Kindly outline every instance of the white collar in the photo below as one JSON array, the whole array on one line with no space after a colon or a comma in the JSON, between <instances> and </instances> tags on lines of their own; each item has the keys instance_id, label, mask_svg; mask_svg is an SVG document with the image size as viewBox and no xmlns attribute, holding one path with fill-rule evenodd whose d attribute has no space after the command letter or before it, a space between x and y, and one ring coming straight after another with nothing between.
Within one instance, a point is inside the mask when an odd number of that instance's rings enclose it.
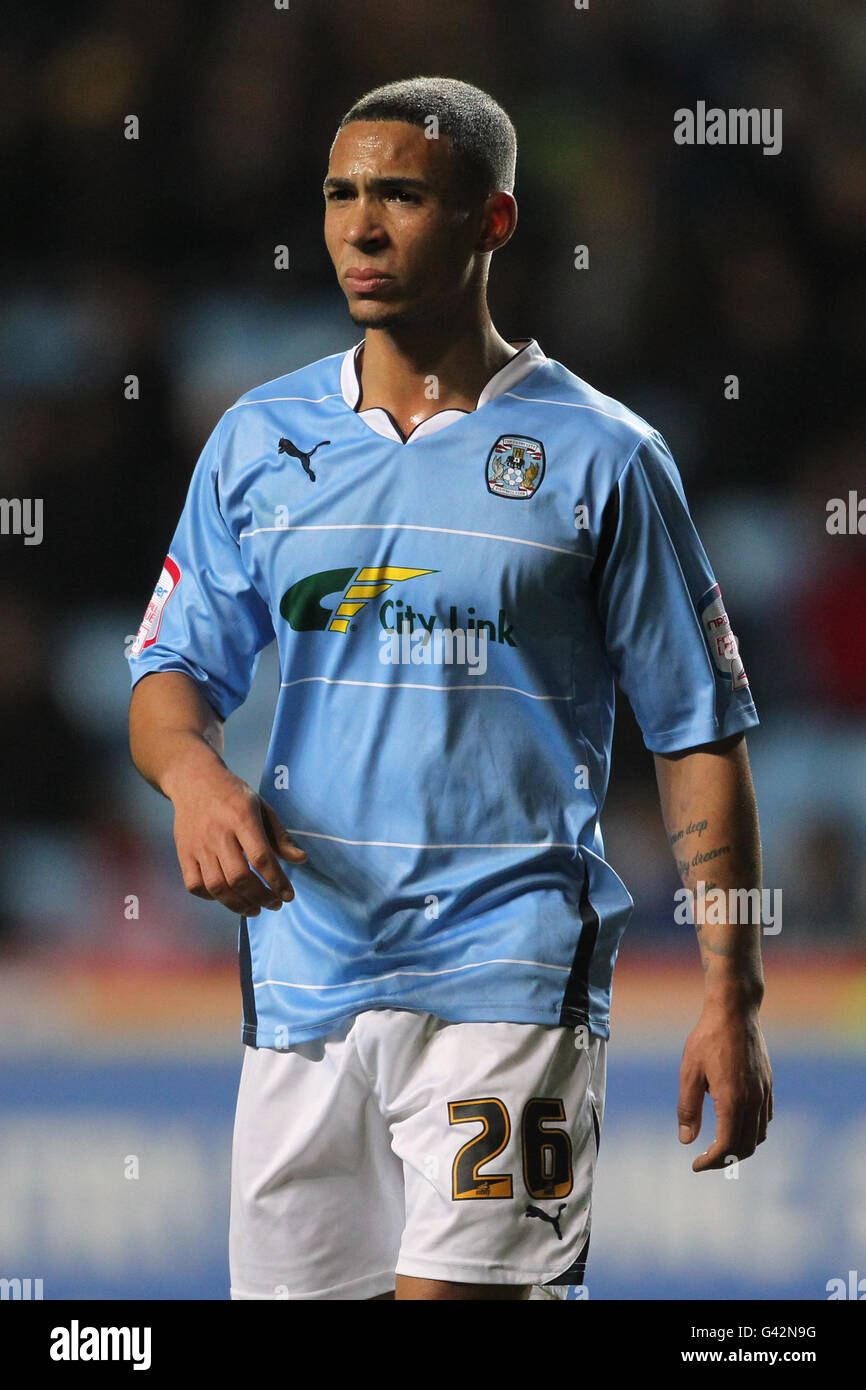
<instances>
[{"instance_id":1,"label":"white collar","mask_svg":"<svg viewBox=\"0 0 866 1390\"><path fill-rule=\"evenodd\" d=\"M488 382L478 397L476 410L491 400L509 390L531 372L548 360L535 339L516 340L525 344ZM376 433L401 443L410 443L415 439L433 434L471 412L452 408L435 413L417 425L408 437L404 440L391 416L384 408L374 407L356 412ZM356 410L361 392L357 363L359 351L363 344L364 339L344 353L341 368L340 381L343 398L351 410Z\"/></svg>"}]
</instances>

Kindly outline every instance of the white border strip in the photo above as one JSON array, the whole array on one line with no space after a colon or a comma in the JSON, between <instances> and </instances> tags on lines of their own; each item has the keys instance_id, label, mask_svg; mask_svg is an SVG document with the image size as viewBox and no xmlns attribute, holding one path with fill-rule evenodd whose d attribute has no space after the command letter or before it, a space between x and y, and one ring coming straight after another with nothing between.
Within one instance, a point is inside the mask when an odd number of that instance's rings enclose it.
<instances>
[{"instance_id":1,"label":"white border strip","mask_svg":"<svg viewBox=\"0 0 866 1390\"><path fill-rule=\"evenodd\" d=\"M625 424L630 424L645 437L656 432L651 426L642 423L635 417L616 415L597 407L581 403L543 398L527 397L511 391L501 393L529 403L556 405L577 409L589 410Z\"/></svg>"},{"instance_id":2,"label":"white border strip","mask_svg":"<svg viewBox=\"0 0 866 1390\"><path fill-rule=\"evenodd\" d=\"M562 848L574 851L578 848L575 842L496 842L442 843L411 843L350 839L319 832L315 832L301 828L284 827L289 835L302 835L349 845L421 849L486 849L513 848L540 849Z\"/></svg>"},{"instance_id":3,"label":"white border strip","mask_svg":"<svg viewBox=\"0 0 866 1390\"><path fill-rule=\"evenodd\" d=\"M229 408L223 413L228 413L243 407L275 402L294 401L301 401L309 403L321 403L327 400L340 398L341 393L336 392L317 398L310 398L297 396L262 398L246 401L239 401Z\"/></svg>"},{"instance_id":4,"label":"white border strip","mask_svg":"<svg viewBox=\"0 0 866 1390\"><path fill-rule=\"evenodd\" d=\"M291 526L269 526L241 532L238 539L249 538L260 534L299 531L331 531L355 529L375 529L379 530L392 529L465 536L519 544L551 551L578 558L595 559L594 555L537 541L498 534L394 522L395 523L354 523L322 524Z\"/></svg>"},{"instance_id":5,"label":"white border strip","mask_svg":"<svg viewBox=\"0 0 866 1390\"><path fill-rule=\"evenodd\" d=\"M329 678L322 676L313 676L280 683L280 688L286 688L304 683L317 681L333 685L346 685L377 688L393 690L405 688L438 691L446 694L456 690L496 690L517 693L532 699L542 701L572 700L574 695L539 695L516 687L478 682L470 682L445 686L430 683L400 682L377 682L340 678Z\"/></svg>"},{"instance_id":6,"label":"white border strip","mask_svg":"<svg viewBox=\"0 0 866 1390\"><path fill-rule=\"evenodd\" d=\"M568 974L572 966L553 965L545 962L507 958L495 958L495 959L434 971L397 970L383 975L345 982L341 984L299 984L284 980L268 979L255 984L253 989L259 989L269 986L285 987L306 990L330 990L357 987L403 976L421 976L430 977L462 972L492 965L508 964L523 965L548 969Z\"/></svg>"}]
</instances>

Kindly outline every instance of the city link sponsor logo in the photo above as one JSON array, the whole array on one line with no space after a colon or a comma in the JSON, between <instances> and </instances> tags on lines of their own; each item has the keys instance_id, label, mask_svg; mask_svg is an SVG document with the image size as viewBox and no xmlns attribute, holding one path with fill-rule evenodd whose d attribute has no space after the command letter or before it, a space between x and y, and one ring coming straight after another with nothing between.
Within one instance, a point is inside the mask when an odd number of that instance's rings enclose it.
<instances>
[{"instance_id":1,"label":"city link sponsor logo","mask_svg":"<svg viewBox=\"0 0 866 1390\"><path fill-rule=\"evenodd\" d=\"M78 1319L73 1319L68 1327L58 1326L51 1330L50 1358L57 1361L132 1361L134 1370L149 1370L151 1365L151 1327L130 1327L80 1326Z\"/></svg>"},{"instance_id":2,"label":"city link sponsor logo","mask_svg":"<svg viewBox=\"0 0 866 1390\"><path fill-rule=\"evenodd\" d=\"M283 595L280 604L280 614L295 632L328 631L345 634L358 628L356 620L373 600L388 592L393 585L440 572L432 569L418 569L388 565L371 567L352 566L319 572L296 581ZM474 607L468 607L466 623L459 624L457 605L450 605L448 623L443 623L436 614L427 615L389 596L377 609L381 627L387 633L413 635L418 628L420 636L432 637L436 631L453 635L462 634L466 643L472 634L477 645L479 638L516 647L512 628L504 609L499 609L496 621L477 616ZM335 593L343 595L335 608L326 606L321 600Z\"/></svg>"},{"instance_id":3,"label":"city link sponsor logo","mask_svg":"<svg viewBox=\"0 0 866 1390\"><path fill-rule=\"evenodd\" d=\"M439 571L392 566L361 567L354 566L319 572L297 581L282 595L280 613L295 631L327 630L345 633L357 627L351 621L373 599L390 589L393 583L406 581ZM343 597L336 609L325 608L321 602L323 597L342 590Z\"/></svg>"}]
</instances>

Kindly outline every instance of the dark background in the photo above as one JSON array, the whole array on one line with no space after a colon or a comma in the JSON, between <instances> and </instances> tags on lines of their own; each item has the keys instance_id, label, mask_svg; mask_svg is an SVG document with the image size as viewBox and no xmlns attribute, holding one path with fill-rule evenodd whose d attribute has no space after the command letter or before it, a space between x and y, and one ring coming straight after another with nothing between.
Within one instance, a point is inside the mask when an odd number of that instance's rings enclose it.
<instances>
[{"instance_id":1,"label":"dark background","mask_svg":"<svg viewBox=\"0 0 866 1390\"><path fill-rule=\"evenodd\" d=\"M646 417L668 438L735 626L762 724L749 738L763 810L767 886L785 888L785 936L864 944L866 553L862 536L827 536L825 503L863 482L866 159L861 121L866 22L860 4L690 3L599 4L584 12L561 0L534 5L439 0L436 6L292 0L288 12L260 2L207 5L157 0L146 5L11 6L3 69L4 224L2 493L44 499L43 544L0 536L0 608L9 656L0 673L6 792L1 940L23 946L58 928L82 947L106 926L87 891L106 858L133 877L140 859L163 862L177 928L172 950L230 945L226 913L186 902L166 846L130 777L125 745L124 639L136 630L182 506L190 470L215 420L244 390L357 340L323 244L321 182L340 115L371 85L415 73L455 75L490 90L518 128L519 232L491 266L491 313L505 337L536 336L546 352ZM622 698L607 821L611 849L645 919L664 929L674 882L657 814L651 760ZM682 147L673 142L673 111L701 99L710 104L783 108L783 151L773 157L754 147ZM290 270L274 270L275 245L289 246ZM575 245L589 246L590 269L573 268ZM739 376L740 400L724 399L727 374ZM139 377L140 400L124 399L126 375ZM128 114L140 120L138 140L123 138ZM45 883L44 863L67 866Z\"/></svg>"}]
</instances>

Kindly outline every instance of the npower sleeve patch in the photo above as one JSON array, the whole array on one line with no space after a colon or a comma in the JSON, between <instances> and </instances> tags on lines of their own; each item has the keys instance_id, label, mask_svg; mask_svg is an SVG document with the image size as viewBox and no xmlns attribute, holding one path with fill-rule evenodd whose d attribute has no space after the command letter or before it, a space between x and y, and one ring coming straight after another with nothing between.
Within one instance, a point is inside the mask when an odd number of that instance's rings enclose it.
<instances>
[{"instance_id":1,"label":"npower sleeve patch","mask_svg":"<svg viewBox=\"0 0 866 1390\"><path fill-rule=\"evenodd\" d=\"M156 642L160 627L165 606L180 581L181 569L169 554L165 560L160 576L143 618L142 622L130 651L132 657L138 656L143 650Z\"/></svg>"},{"instance_id":2,"label":"npower sleeve patch","mask_svg":"<svg viewBox=\"0 0 866 1390\"><path fill-rule=\"evenodd\" d=\"M749 684L739 652L737 639L733 632L724 605L719 585L715 584L702 597L699 604L699 613L712 658L718 673L731 680L733 689L746 688Z\"/></svg>"}]
</instances>

